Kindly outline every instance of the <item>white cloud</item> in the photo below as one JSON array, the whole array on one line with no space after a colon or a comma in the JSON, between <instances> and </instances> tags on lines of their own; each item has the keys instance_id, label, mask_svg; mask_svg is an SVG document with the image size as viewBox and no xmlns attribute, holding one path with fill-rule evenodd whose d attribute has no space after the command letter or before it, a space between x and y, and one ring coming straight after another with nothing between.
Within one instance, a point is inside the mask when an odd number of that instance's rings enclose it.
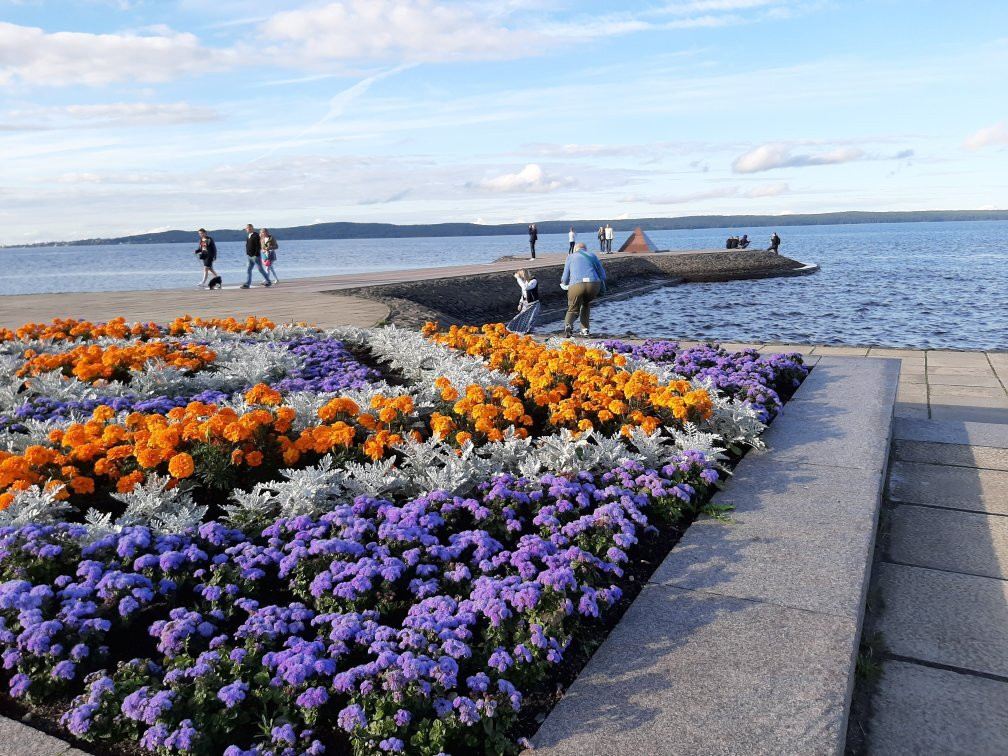
<instances>
[{"instance_id":1,"label":"white cloud","mask_svg":"<svg viewBox=\"0 0 1008 756\"><path fill-rule=\"evenodd\" d=\"M525 192L532 193L549 192L565 188L570 188L576 185L576 181L571 177L556 178L547 176L538 164L528 164L520 171L516 173L504 174L478 182L477 187L488 191L505 193L514 192Z\"/></svg>"},{"instance_id":2,"label":"white cloud","mask_svg":"<svg viewBox=\"0 0 1008 756\"><path fill-rule=\"evenodd\" d=\"M161 29L150 35L126 34L98 34L75 32L46 33L43 29L0 22L0 87L9 87L21 84L48 86L98 86L121 81L165 82L181 74L208 70L228 55L203 48L194 34L179 33Z\"/></svg>"},{"instance_id":3,"label":"white cloud","mask_svg":"<svg viewBox=\"0 0 1008 756\"><path fill-rule=\"evenodd\" d=\"M970 135L964 142L964 147L968 149L973 150L988 146L1008 145L1008 122L1001 121L989 127L983 128Z\"/></svg>"},{"instance_id":4,"label":"white cloud","mask_svg":"<svg viewBox=\"0 0 1008 756\"><path fill-rule=\"evenodd\" d=\"M779 143L764 144L737 158L731 166L735 173L752 173L787 167L800 167L846 163L862 159L866 156L862 150L852 147L842 147L813 154L793 154L791 146Z\"/></svg>"},{"instance_id":5,"label":"white cloud","mask_svg":"<svg viewBox=\"0 0 1008 756\"><path fill-rule=\"evenodd\" d=\"M531 41L533 35L515 32L503 25L480 18L465 7L426 0L347 0L343 2L331 2L320 6L277 13L262 24L264 38L278 42L295 58L304 61L351 60L377 60L438 61L458 59L497 59L518 57L535 49Z\"/></svg>"},{"instance_id":6,"label":"white cloud","mask_svg":"<svg viewBox=\"0 0 1008 756\"><path fill-rule=\"evenodd\" d=\"M691 193L682 195L650 198L648 202L659 205L676 204L687 204L696 201L725 198L736 196L738 192L736 188L732 187L718 188L705 191Z\"/></svg>"},{"instance_id":7,"label":"white cloud","mask_svg":"<svg viewBox=\"0 0 1008 756\"><path fill-rule=\"evenodd\" d=\"M779 182L778 183L761 185L753 188L745 193L745 196L751 198L778 196L789 192L790 188L787 183Z\"/></svg>"},{"instance_id":8,"label":"white cloud","mask_svg":"<svg viewBox=\"0 0 1008 756\"><path fill-rule=\"evenodd\" d=\"M176 103L116 103L81 105L14 110L2 115L7 122L0 127L8 130L50 128L79 128L83 126L104 127L130 127L140 125L163 125L206 122L218 119L221 115L213 108L199 107L180 102Z\"/></svg>"}]
</instances>

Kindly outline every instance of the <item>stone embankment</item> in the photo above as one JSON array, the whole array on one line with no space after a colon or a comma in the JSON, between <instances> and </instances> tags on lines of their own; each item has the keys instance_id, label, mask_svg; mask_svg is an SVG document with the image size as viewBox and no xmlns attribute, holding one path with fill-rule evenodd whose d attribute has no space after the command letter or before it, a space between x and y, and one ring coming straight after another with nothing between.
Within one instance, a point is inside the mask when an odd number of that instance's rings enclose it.
<instances>
[{"instance_id":1,"label":"stone embankment","mask_svg":"<svg viewBox=\"0 0 1008 756\"><path fill-rule=\"evenodd\" d=\"M389 307L390 315L388 321L400 327L417 327L428 321L437 321L443 326L507 321L514 315L519 294L512 272L527 264L538 280L544 316L566 310L566 293L559 287L563 266L562 259L558 263L543 265L538 261L514 260L514 268L431 279L399 282L342 289L338 292L377 301ZM689 282L733 280L798 274L811 271L802 263L768 251L738 251L677 253L658 253L639 255L601 256L608 278L608 298L620 298L660 286Z\"/></svg>"}]
</instances>

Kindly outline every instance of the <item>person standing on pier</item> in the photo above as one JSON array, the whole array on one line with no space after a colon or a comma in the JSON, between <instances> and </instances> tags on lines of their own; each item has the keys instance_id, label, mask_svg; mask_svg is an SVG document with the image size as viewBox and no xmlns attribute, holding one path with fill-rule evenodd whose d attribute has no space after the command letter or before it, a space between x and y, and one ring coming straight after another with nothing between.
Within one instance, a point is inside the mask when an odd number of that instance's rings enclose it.
<instances>
[{"instance_id":1,"label":"person standing on pier","mask_svg":"<svg viewBox=\"0 0 1008 756\"><path fill-rule=\"evenodd\" d=\"M535 224L530 224L528 228L529 241L531 253L531 259L535 259L535 247L538 236L537 229Z\"/></svg>"},{"instance_id":2,"label":"person standing on pier","mask_svg":"<svg viewBox=\"0 0 1008 756\"><path fill-rule=\"evenodd\" d=\"M572 254L574 252L576 240L576 236L575 231L572 226L569 231L568 237L569 243L569 249L568 254Z\"/></svg>"},{"instance_id":3,"label":"person standing on pier","mask_svg":"<svg viewBox=\"0 0 1008 756\"><path fill-rule=\"evenodd\" d=\"M607 223L604 231L605 237L605 253L608 254L612 253L612 244L614 236L614 232L611 224Z\"/></svg>"},{"instance_id":4,"label":"person standing on pier","mask_svg":"<svg viewBox=\"0 0 1008 756\"><path fill-rule=\"evenodd\" d=\"M771 238L769 251L779 254L779 247L781 240L779 236L775 230Z\"/></svg>"},{"instance_id":5,"label":"person standing on pier","mask_svg":"<svg viewBox=\"0 0 1008 756\"><path fill-rule=\"evenodd\" d=\"M605 251L605 226L600 226L597 232L597 236L599 243L599 249L600 253Z\"/></svg>"},{"instance_id":6,"label":"person standing on pier","mask_svg":"<svg viewBox=\"0 0 1008 756\"><path fill-rule=\"evenodd\" d=\"M248 259L247 268L247 281L239 288L248 289L251 287L253 267L257 267L264 280L263 286L267 287L271 286L270 280L263 267L261 257L261 246L260 235L256 233L252 224L247 224L245 230L247 234L246 247L246 254Z\"/></svg>"}]
</instances>

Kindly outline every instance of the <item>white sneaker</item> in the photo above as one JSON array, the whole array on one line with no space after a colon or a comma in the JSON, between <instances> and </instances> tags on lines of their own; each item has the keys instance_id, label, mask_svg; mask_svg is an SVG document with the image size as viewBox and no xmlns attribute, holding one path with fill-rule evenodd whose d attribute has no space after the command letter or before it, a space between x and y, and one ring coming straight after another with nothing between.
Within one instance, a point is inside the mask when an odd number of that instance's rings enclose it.
<instances>
[{"instance_id":1,"label":"white sneaker","mask_svg":"<svg viewBox=\"0 0 1008 756\"><path fill-rule=\"evenodd\" d=\"M590 335L589 330L585 328L581 328L580 335L583 337L589 337Z\"/></svg>"}]
</instances>

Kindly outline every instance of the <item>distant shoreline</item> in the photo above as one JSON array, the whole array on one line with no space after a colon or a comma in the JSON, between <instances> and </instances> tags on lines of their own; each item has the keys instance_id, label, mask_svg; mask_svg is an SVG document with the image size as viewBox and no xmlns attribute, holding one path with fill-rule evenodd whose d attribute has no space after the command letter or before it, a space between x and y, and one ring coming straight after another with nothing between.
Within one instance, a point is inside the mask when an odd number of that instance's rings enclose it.
<instances>
[{"instance_id":1,"label":"distant shoreline","mask_svg":"<svg viewBox=\"0 0 1008 756\"><path fill-rule=\"evenodd\" d=\"M944 211L852 211L810 214L770 215L720 215L661 218L561 220L536 222L539 234L564 233L572 226L579 232L592 231L609 222L617 232L627 232L638 226L646 230L681 230L719 228L783 227L801 225L838 225L882 223L990 221L1008 220L1008 210ZM447 223L402 225L383 223L333 222L283 228L271 226L278 238L289 240L450 237L471 237L526 234L527 224L500 224ZM162 232L107 238L84 239L74 241L0 245L0 249L122 244L193 243L195 230L171 230ZM219 242L245 240L245 232L241 229L214 229L209 232Z\"/></svg>"}]
</instances>

